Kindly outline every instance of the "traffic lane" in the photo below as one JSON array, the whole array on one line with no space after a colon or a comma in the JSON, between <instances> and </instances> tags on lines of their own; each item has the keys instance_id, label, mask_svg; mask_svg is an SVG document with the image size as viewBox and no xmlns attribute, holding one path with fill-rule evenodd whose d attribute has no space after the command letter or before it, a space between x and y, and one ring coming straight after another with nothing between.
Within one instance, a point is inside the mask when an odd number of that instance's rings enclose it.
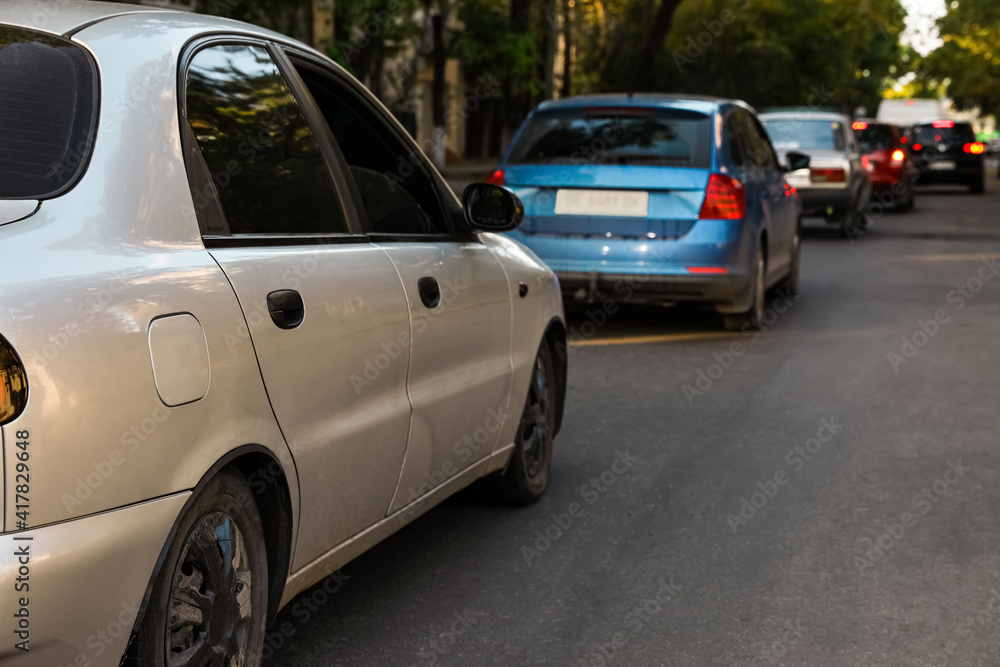
<instances>
[{"instance_id":1,"label":"traffic lane","mask_svg":"<svg viewBox=\"0 0 1000 667\"><path fill-rule=\"evenodd\" d=\"M480 505L463 496L442 506L344 569L351 578L309 617L282 612L297 633L275 655L272 664L599 664L602 658L613 664L916 664L969 630L963 624L992 585L999 530L992 510L998 499L989 482L998 466L990 444L997 393L989 370L997 300L994 283L985 286L897 373L887 355L946 299L944 290L967 276L983 244L877 235L878 227L863 242L807 242L802 297L761 338L573 348L567 422L557 444L550 494L538 505L519 511ZM969 470L878 561L856 573L849 569L876 523L919 511L912 496L942 480L956 456ZM730 526L726 515L740 516L741 500L766 491L780 468L789 480L743 525ZM992 644L980 633L960 637L961 656L973 664L989 655ZM831 418L844 425L811 459L796 453ZM622 474L614 472L617 451L639 460ZM699 370L713 383L700 394L684 393L685 384L698 389ZM734 341L747 348L728 362Z\"/></svg>"}]
</instances>

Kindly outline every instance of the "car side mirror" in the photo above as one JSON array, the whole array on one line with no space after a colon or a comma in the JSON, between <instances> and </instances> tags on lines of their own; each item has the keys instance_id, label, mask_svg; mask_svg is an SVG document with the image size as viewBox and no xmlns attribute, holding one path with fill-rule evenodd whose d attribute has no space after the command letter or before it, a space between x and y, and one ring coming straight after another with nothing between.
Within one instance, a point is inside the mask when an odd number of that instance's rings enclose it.
<instances>
[{"instance_id":1,"label":"car side mirror","mask_svg":"<svg viewBox=\"0 0 1000 667\"><path fill-rule=\"evenodd\" d=\"M465 188L462 199L465 219L470 226L483 231L496 232L510 231L517 228L524 216L524 207L518 196L506 187L485 183L474 183Z\"/></svg>"},{"instance_id":2,"label":"car side mirror","mask_svg":"<svg viewBox=\"0 0 1000 667\"><path fill-rule=\"evenodd\" d=\"M797 152L789 152L786 154L787 166L787 171L796 171L809 168L810 164L810 156Z\"/></svg>"}]
</instances>

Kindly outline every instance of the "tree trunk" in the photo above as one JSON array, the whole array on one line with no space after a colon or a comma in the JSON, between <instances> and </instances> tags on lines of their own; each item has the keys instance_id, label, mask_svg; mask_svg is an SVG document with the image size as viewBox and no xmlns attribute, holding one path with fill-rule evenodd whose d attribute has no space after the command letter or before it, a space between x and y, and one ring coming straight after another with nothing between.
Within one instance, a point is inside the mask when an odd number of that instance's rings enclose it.
<instances>
[{"instance_id":1,"label":"tree trunk","mask_svg":"<svg viewBox=\"0 0 1000 667\"><path fill-rule=\"evenodd\" d=\"M629 93L647 89L653 83L656 70L654 65L657 53L662 48L664 41L669 33L676 10L683 0L661 0L660 6L643 47L632 66L629 87Z\"/></svg>"},{"instance_id":2,"label":"tree trunk","mask_svg":"<svg viewBox=\"0 0 1000 667\"><path fill-rule=\"evenodd\" d=\"M571 94L572 54L572 9L570 6L570 0L564 0L564 13L563 24L564 46L563 63L562 82L560 94L561 97L569 97Z\"/></svg>"},{"instance_id":3,"label":"tree trunk","mask_svg":"<svg viewBox=\"0 0 1000 667\"><path fill-rule=\"evenodd\" d=\"M445 85L446 56L443 33L444 29L444 16L437 13L432 16L433 53L432 115L434 124L432 158L437 168L443 169L445 165L446 149L447 143Z\"/></svg>"}]
</instances>

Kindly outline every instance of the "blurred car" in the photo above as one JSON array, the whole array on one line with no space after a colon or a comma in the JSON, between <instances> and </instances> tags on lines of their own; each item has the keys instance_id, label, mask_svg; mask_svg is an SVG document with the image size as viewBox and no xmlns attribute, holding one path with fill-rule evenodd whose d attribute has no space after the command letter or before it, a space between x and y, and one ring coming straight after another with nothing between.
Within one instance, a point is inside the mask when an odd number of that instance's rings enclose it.
<instances>
[{"instance_id":1,"label":"blurred car","mask_svg":"<svg viewBox=\"0 0 1000 667\"><path fill-rule=\"evenodd\" d=\"M809 171L797 170L789 176L789 183L796 187L803 202L804 216L823 216L830 224L838 224L846 229L867 228L869 220L866 212L870 202L872 187L857 141L851 128L851 122L847 117L837 113L794 110L764 113L760 117L781 160L790 151L803 152L811 157Z\"/></svg>"},{"instance_id":2,"label":"blurred car","mask_svg":"<svg viewBox=\"0 0 1000 667\"><path fill-rule=\"evenodd\" d=\"M322 581L324 596L340 587L332 572L453 493L480 478L504 502L526 505L544 493L565 390L565 326L557 280L528 250L499 233L515 226L522 211L515 195L497 186L477 183L466 190L464 208L406 132L363 86L321 53L276 33L228 20L114 4L61 1L55 13L37 1L7 0L0 6L0 258L7 274L0 288L0 405L4 510L0 532L0 616L6 619L0 661L5 667L47 665L258 666L262 658L266 624L302 591Z\"/></svg>"},{"instance_id":3,"label":"blurred car","mask_svg":"<svg viewBox=\"0 0 1000 667\"><path fill-rule=\"evenodd\" d=\"M971 123L944 119L914 125L907 134L914 160L919 170L918 184L951 184L967 186L972 194L984 193L985 181L984 157L986 146L977 140Z\"/></svg>"},{"instance_id":4,"label":"blurred car","mask_svg":"<svg viewBox=\"0 0 1000 667\"><path fill-rule=\"evenodd\" d=\"M627 293L629 302L671 304L681 300L710 302L732 330L756 326L762 316L766 289L780 284L795 293L799 274L800 202L786 183L775 154L753 110L743 102L703 97L658 95L605 95L567 98L541 104L525 120L489 181L505 184L520 196L526 209L524 224L510 235L529 247L556 272L565 294L590 302Z\"/></svg>"},{"instance_id":5,"label":"blurred car","mask_svg":"<svg viewBox=\"0 0 1000 667\"><path fill-rule=\"evenodd\" d=\"M868 171L873 191L873 198L887 205L892 205L901 210L911 210L914 205L915 182L919 172L909 152L905 133L898 126L873 120L859 119L851 124L863 155L863 161Z\"/></svg>"}]
</instances>

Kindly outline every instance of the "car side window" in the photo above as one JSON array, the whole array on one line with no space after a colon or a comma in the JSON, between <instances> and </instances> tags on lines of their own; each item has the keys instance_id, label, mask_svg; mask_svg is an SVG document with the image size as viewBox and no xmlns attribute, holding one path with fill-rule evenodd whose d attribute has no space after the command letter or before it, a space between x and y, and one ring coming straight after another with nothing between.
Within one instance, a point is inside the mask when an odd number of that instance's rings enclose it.
<instances>
[{"instance_id":1,"label":"car side window","mask_svg":"<svg viewBox=\"0 0 1000 667\"><path fill-rule=\"evenodd\" d=\"M758 120L752 115L748 113L746 116L755 148L755 155L760 166L771 170L779 170L779 164L768 135Z\"/></svg>"},{"instance_id":2,"label":"car side window","mask_svg":"<svg viewBox=\"0 0 1000 667\"><path fill-rule=\"evenodd\" d=\"M449 230L434 186L424 170L422 157L415 146L403 142L363 96L335 77L311 66L296 64L297 70L327 123L347 166L356 188L360 207L365 213L365 231L374 234L399 235L421 235L448 234Z\"/></svg>"},{"instance_id":3,"label":"car side window","mask_svg":"<svg viewBox=\"0 0 1000 667\"><path fill-rule=\"evenodd\" d=\"M744 135L739 119L738 112L734 111L729 114L726 120L726 125L727 139L729 144L730 156L734 164L742 168L746 168L749 162L751 165L753 161L748 158L745 144Z\"/></svg>"},{"instance_id":4,"label":"car side window","mask_svg":"<svg viewBox=\"0 0 1000 667\"><path fill-rule=\"evenodd\" d=\"M199 50L190 61L186 77L185 101L188 141L194 140L205 162L198 164L195 146L187 146L189 170L209 172L199 180L206 185L193 192L204 234L347 234L350 230L331 175L316 138L288 83L265 48L253 45L220 44ZM221 216L204 214L215 197L221 206Z\"/></svg>"}]
</instances>

